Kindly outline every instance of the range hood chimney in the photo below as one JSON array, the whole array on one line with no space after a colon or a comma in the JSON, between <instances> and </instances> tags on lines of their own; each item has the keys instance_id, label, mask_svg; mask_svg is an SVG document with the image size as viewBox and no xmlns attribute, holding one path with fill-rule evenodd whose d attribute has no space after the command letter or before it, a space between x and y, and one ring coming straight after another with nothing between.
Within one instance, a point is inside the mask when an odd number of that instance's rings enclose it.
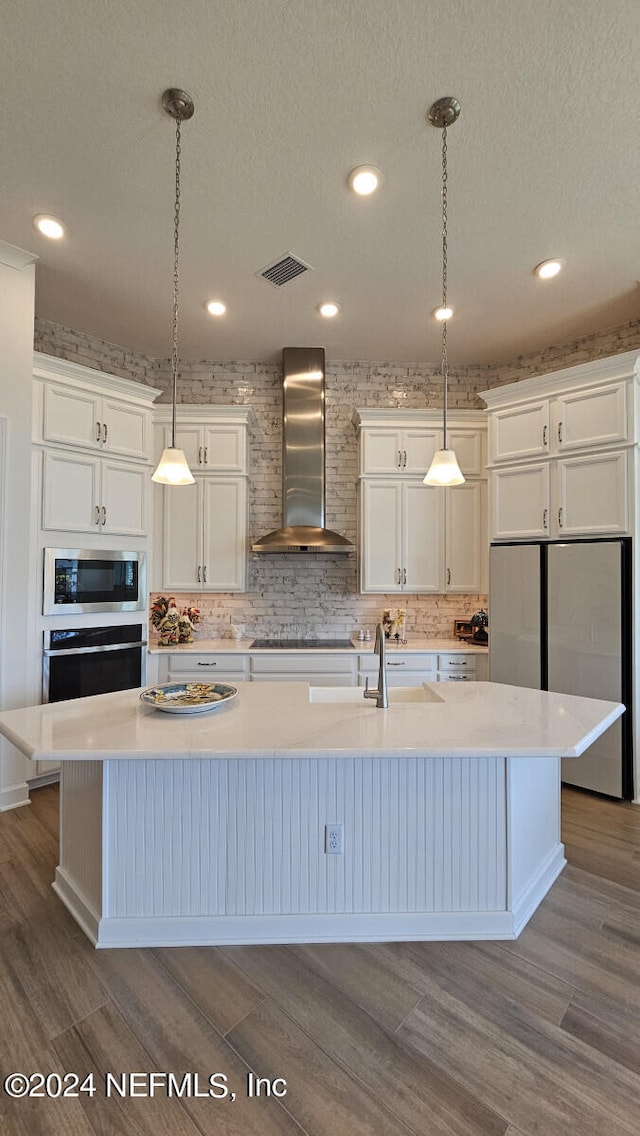
<instances>
[{"instance_id":1,"label":"range hood chimney","mask_svg":"<svg viewBox=\"0 0 640 1136\"><path fill-rule=\"evenodd\" d=\"M325 353L323 348L300 348L290 347L283 350L283 526L259 539L252 547L252 551L260 553L322 552L329 553L350 553L354 545L343 536L325 528Z\"/></svg>"}]
</instances>

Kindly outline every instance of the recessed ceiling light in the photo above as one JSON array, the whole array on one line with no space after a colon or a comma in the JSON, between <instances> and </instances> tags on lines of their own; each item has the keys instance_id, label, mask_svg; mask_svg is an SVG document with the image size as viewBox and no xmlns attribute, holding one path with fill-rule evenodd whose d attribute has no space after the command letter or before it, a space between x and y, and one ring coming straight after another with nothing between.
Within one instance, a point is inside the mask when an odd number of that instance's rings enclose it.
<instances>
[{"instance_id":1,"label":"recessed ceiling light","mask_svg":"<svg viewBox=\"0 0 640 1136\"><path fill-rule=\"evenodd\" d=\"M333 318L340 312L340 306L335 302L326 302L319 305L318 310L321 315L326 318Z\"/></svg>"},{"instance_id":2,"label":"recessed ceiling light","mask_svg":"<svg viewBox=\"0 0 640 1136\"><path fill-rule=\"evenodd\" d=\"M206 309L212 316L220 316L225 314L226 310L226 306L223 302L213 300L206 303Z\"/></svg>"},{"instance_id":3,"label":"recessed ceiling light","mask_svg":"<svg viewBox=\"0 0 640 1136\"><path fill-rule=\"evenodd\" d=\"M64 224L56 218L50 215L38 214L33 219L34 227L43 235L51 239L59 239L64 236L66 230Z\"/></svg>"},{"instance_id":4,"label":"recessed ceiling light","mask_svg":"<svg viewBox=\"0 0 640 1136\"><path fill-rule=\"evenodd\" d=\"M542 279L550 279L559 274L566 264L566 260L559 258L552 258L539 263L533 270L535 275Z\"/></svg>"},{"instance_id":5,"label":"recessed ceiling light","mask_svg":"<svg viewBox=\"0 0 640 1136\"><path fill-rule=\"evenodd\" d=\"M374 166L368 165L363 165L353 169L348 176L348 185L351 190L357 194L363 196L369 195L376 191L380 186L382 182L382 174L380 170Z\"/></svg>"},{"instance_id":6,"label":"recessed ceiling light","mask_svg":"<svg viewBox=\"0 0 640 1136\"><path fill-rule=\"evenodd\" d=\"M441 306L433 310L433 316L439 321L445 321L449 319L453 316L453 309L449 306L445 307Z\"/></svg>"}]
</instances>

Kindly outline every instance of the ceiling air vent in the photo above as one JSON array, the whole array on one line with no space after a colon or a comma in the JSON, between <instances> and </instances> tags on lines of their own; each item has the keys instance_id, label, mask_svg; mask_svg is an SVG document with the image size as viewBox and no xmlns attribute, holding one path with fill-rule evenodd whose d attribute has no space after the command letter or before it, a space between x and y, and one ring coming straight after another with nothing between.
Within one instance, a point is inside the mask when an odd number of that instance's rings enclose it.
<instances>
[{"instance_id":1,"label":"ceiling air vent","mask_svg":"<svg viewBox=\"0 0 640 1136\"><path fill-rule=\"evenodd\" d=\"M313 268L291 253L287 253L276 261L262 269L256 274L275 286L280 287Z\"/></svg>"}]
</instances>

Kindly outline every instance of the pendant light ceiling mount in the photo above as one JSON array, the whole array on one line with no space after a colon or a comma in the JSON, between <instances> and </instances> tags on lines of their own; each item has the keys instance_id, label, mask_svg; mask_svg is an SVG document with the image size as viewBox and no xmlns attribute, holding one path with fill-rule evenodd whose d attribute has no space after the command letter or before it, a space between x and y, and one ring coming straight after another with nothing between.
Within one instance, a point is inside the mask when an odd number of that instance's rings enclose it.
<instances>
[{"instance_id":1,"label":"pendant light ceiling mount","mask_svg":"<svg viewBox=\"0 0 640 1136\"><path fill-rule=\"evenodd\" d=\"M183 450L176 447L177 382L178 374L178 337L179 233L180 211L181 149L181 123L191 118L194 113L194 103L190 96L181 89L169 88L162 94L162 107L176 123L174 234L172 347L172 414L171 445L164 449L157 467L152 475L152 480L157 483L175 486L193 484L195 480L191 472Z\"/></svg>"},{"instance_id":2,"label":"pendant light ceiling mount","mask_svg":"<svg viewBox=\"0 0 640 1136\"><path fill-rule=\"evenodd\" d=\"M461 106L457 99L450 97L443 97L434 102L426 114L427 122L442 131L442 303L437 312L447 310L451 314L447 300L448 265L447 164L447 128L456 122L460 114ZM453 486L463 484L465 479L461 471L454 451L448 448L447 422L448 395L447 318L441 318L441 369L443 381L443 448L436 452L424 480L425 484L435 486Z\"/></svg>"}]
</instances>

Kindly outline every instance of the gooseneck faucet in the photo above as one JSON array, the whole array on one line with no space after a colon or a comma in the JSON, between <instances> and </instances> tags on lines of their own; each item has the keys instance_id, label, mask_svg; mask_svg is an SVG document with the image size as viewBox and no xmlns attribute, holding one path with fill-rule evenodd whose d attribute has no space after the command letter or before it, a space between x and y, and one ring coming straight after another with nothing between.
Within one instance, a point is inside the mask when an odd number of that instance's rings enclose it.
<instances>
[{"instance_id":1,"label":"gooseneck faucet","mask_svg":"<svg viewBox=\"0 0 640 1136\"><path fill-rule=\"evenodd\" d=\"M387 676L386 671L386 652L384 632L382 623L378 623L376 627L376 634L374 650L379 656L379 663L378 684L377 689L369 689L367 676L365 687L364 694L364 698L376 698L376 708L388 708Z\"/></svg>"}]
</instances>

